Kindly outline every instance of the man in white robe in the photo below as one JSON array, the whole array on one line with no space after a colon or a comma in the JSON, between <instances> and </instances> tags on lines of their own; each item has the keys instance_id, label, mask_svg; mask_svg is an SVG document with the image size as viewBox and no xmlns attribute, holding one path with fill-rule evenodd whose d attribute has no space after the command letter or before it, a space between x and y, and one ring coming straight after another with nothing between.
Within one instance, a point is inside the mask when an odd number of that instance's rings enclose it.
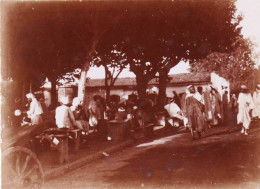
<instances>
[{"instance_id":1,"label":"man in white robe","mask_svg":"<svg viewBox=\"0 0 260 189\"><path fill-rule=\"evenodd\" d=\"M238 109L237 120L237 124L242 124L242 128L241 133L247 135L248 135L248 132L247 132L249 128L251 120L251 113L254 107L253 100L251 94L247 91L247 87L244 85L242 85L241 88L241 92L238 97Z\"/></svg>"},{"instance_id":2,"label":"man in white robe","mask_svg":"<svg viewBox=\"0 0 260 189\"><path fill-rule=\"evenodd\" d=\"M260 119L260 84L257 84L256 90L254 91L253 96L254 107L253 112L253 117L259 119Z\"/></svg>"},{"instance_id":3,"label":"man in white robe","mask_svg":"<svg viewBox=\"0 0 260 189\"><path fill-rule=\"evenodd\" d=\"M32 125L37 125L43 122L42 116L43 112L43 111L42 107L40 103L32 93L29 93L26 95L27 99L31 101L30 104L30 108L28 112L27 110L28 117L32 119L31 120Z\"/></svg>"},{"instance_id":4,"label":"man in white robe","mask_svg":"<svg viewBox=\"0 0 260 189\"><path fill-rule=\"evenodd\" d=\"M73 129L75 125L76 127L77 125L73 113L68 105L69 103L69 101L68 97L64 97L60 100L62 104L56 108L55 116L56 124L58 128L64 128Z\"/></svg>"},{"instance_id":5,"label":"man in white robe","mask_svg":"<svg viewBox=\"0 0 260 189\"><path fill-rule=\"evenodd\" d=\"M182 114L182 112L178 105L173 101L172 102L164 106L164 107L167 111L171 119L168 119L168 121L170 125L178 127L179 125L179 121L176 121L178 120L182 120L184 122L184 126L186 126L188 122L187 118L185 118ZM177 118L177 120L175 119Z\"/></svg>"}]
</instances>

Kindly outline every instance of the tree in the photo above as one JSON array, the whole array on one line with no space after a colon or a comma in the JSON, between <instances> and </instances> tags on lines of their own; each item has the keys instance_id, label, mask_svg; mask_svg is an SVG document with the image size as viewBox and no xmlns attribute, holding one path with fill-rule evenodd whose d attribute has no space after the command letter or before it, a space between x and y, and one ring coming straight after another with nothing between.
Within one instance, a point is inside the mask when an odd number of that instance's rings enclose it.
<instances>
[{"instance_id":1,"label":"tree","mask_svg":"<svg viewBox=\"0 0 260 189\"><path fill-rule=\"evenodd\" d=\"M130 7L126 9L127 14L124 19L121 20L119 24L113 27L107 34L105 38L111 40L106 43L113 43L121 47L122 51L126 54L130 67L130 71L134 72L136 74L137 88L138 93L140 98L145 98L146 93L146 89L149 81L154 78L161 66L160 62L163 60L163 56L170 55L169 50L163 47L161 47L163 44L160 37L164 35L164 30L158 27L164 18L156 15L160 9L155 10L156 5L160 5L159 3L151 5L154 8L149 8L143 12L140 7ZM161 9L164 6L160 6Z\"/></svg>"},{"instance_id":2,"label":"tree","mask_svg":"<svg viewBox=\"0 0 260 189\"><path fill-rule=\"evenodd\" d=\"M220 1L180 1L122 2L51 2L45 3L27 2L10 4L5 34L10 36L9 47L9 52L12 56L10 69L20 63L23 67L38 71L44 75L48 76L52 82L56 83L57 78L67 72L72 71L79 66L82 70L78 88L78 96L84 100L86 74L98 45L102 42L102 48L107 49L113 45L117 45L127 57L131 70L136 74L138 94L144 98L147 84L159 71L165 83L165 76L169 69L181 60L198 60L213 52L230 52L230 46L235 37L240 34L239 22L241 17L235 17L235 7L233 1L224 0ZM53 84L55 93L55 85Z\"/></svg>"},{"instance_id":3,"label":"tree","mask_svg":"<svg viewBox=\"0 0 260 189\"><path fill-rule=\"evenodd\" d=\"M110 91L111 89L114 85L116 80L120 74L127 66L127 58L125 54L116 46L118 45L113 45L113 47L108 49L102 48L96 50L98 50L96 53L95 57L92 62L94 66L95 65L99 67L103 66L105 70L105 82L106 98L106 102L109 103L110 99Z\"/></svg>"},{"instance_id":4,"label":"tree","mask_svg":"<svg viewBox=\"0 0 260 189\"><path fill-rule=\"evenodd\" d=\"M181 60L189 60L193 62L204 57L213 52L230 52L232 42L240 33L241 27L238 28L241 17L235 15L236 9L233 1L220 1L216 2L210 1L176 1L172 2L151 2L144 12L142 3L135 7L128 7L125 19L121 20L119 24L113 27L107 34L110 40L115 44L124 46L122 48L128 59L130 66L130 70L136 74L138 96L144 98L147 85L150 80L155 77L156 73L159 72L161 86L166 86L167 77L169 70ZM165 87L161 87L161 96L165 96Z\"/></svg>"},{"instance_id":5,"label":"tree","mask_svg":"<svg viewBox=\"0 0 260 189\"><path fill-rule=\"evenodd\" d=\"M92 59L92 55L95 50L98 43L99 39L107 29L117 18L114 13L118 13L118 11L113 11L109 9L114 6L112 5L106 8L102 3L98 2L79 3L75 2L59 2L39 3L33 2L11 3L4 3L6 10L5 14L6 20L4 34L9 39L7 44L8 50L7 54L11 55L6 65L8 70L10 70L10 75L15 76L17 75L13 68L17 68L17 65L27 70L32 70L27 74L31 77L33 73L42 73L37 75L37 77L43 74L43 78L48 77L52 84L52 100L55 108L56 102L56 84L58 78L68 72L72 71L76 68L82 67L81 78L79 84L79 96L83 98L82 92L85 90L86 72ZM19 69L19 75L22 76L23 70ZM36 79L31 79L33 83Z\"/></svg>"},{"instance_id":6,"label":"tree","mask_svg":"<svg viewBox=\"0 0 260 189\"><path fill-rule=\"evenodd\" d=\"M255 62L256 56L253 52L253 46L252 42L248 39L244 39L243 36L239 36L236 40L231 46L232 47L232 51L228 53L213 52L203 59L200 60L195 63L191 64L191 71L196 72L202 71L203 72L215 72L226 79L230 81L231 85L231 90L236 91L240 88L241 84L246 84L249 88L253 88L255 85L254 73L255 67Z\"/></svg>"},{"instance_id":7,"label":"tree","mask_svg":"<svg viewBox=\"0 0 260 189\"><path fill-rule=\"evenodd\" d=\"M81 69L77 68L75 70L71 72L67 72L67 73L58 77L57 85L58 83L58 85L69 84L77 84L79 82L80 72L81 74Z\"/></svg>"},{"instance_id":8,"label":"tree","mask_svg":"<svg viewBox=\"0 0 260 189\"><path fill-rule=\"evenodd\" d=\"M114 7L116 3L111 3L109 7L110 8L105 8L101 5L99 3L99 7L93 12L91 16L93 21L95 22L90 22L89 30L92 34L92 38L90 48L87 53L86 58L86 60L82 67L81 72L80 80L78 86L78 96L84 103L85 101L85 92L86 78L87 72L90 66L90 64L93 59L98 45L101 39L105 33L115 25L117 24L119 20L123 17L125 13L124 14L123 10L117 9Z\"/></svg>"},{"instance_id":9,"label":"tree","mask_svg":"<svg viewBox=\"0 0 260 189\"><path fill-rule=\"evenodd\" d=\"M23 70L29 70L28 74L34 84L38 77L42 82L47 76L52 84L52 104L54 108L56 105L56 86L57 80L60 76L81 66L85 59L86 52L89 46L90 34L86 29L87 26L81 24L84 22L88 22L89 18L75 14L78 8L74 6L72 9L68 10L65 8L69 5L65 3L49 3L45 4L32 2L26 2L22 3L7 3L6 11L7 24L6 22L5 29L6 33L4 35L8 36L8 54L12 55L5 64L10 68L12 77L24 77ZM16 71L12 68L23 68ZM37 83L38 87L42 86ZM76 19L79 22L75 22Z\"/></svg>"},{"instance_id":10,"label":"tree","mask_svg":"<svg viewBox=\"0 0 260 189\"><path fill-rule=\"evenodd\" d=\"M179 56L172 60L171 58L167 57L168 58L164 57L166 58L161 62L162 64L161 69L159 71L159 97L158 97L160 100L158 105L160 106L158 107L163 107L165 105L166 101L166 87L168 78L168 74L171 68L175 66L180 60Z\"/></svg>"}]
</instances>

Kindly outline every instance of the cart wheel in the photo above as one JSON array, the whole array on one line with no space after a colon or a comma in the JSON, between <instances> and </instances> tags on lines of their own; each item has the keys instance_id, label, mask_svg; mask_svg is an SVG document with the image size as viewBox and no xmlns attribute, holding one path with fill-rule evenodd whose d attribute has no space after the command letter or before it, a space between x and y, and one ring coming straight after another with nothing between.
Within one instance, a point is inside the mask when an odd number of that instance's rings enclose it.
<instances>
[{"instance_id":1,"label":"cart wheel","mask_svg":"<svg viewBox=\"0 0 260 189\"><path fill-rule=\"evenodd\" d=\"M41 164L34 153L28 149L23 147L11 147L4 152L2 157L2 184L8 188L32 187L36 187L36 188L40 187L43 183L44 181L44 177L43 170Z\"/></svg>"}]
</instances>

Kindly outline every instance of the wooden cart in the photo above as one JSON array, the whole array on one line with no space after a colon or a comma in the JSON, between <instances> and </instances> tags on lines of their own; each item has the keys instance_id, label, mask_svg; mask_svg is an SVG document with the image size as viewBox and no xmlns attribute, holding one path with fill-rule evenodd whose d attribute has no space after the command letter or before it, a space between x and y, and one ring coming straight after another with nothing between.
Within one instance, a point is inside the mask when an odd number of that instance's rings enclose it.
<instances>
[{"instance_id":1,"label":"wooden cart","mask_svg":"<svg viewBox=\"0 0 260 189\"><path fill-rule=\"evenodd\" d=\"M35 153L31 150L30 145L30 140L35 136L40 133L44 130L44 124L39 125L28 126L13 128L6 128L2 129L2 188L20 188L26 186L35 187L39 187L43 184L44 180L44 174L42 166Z\"/></svg>"}]
</instances>

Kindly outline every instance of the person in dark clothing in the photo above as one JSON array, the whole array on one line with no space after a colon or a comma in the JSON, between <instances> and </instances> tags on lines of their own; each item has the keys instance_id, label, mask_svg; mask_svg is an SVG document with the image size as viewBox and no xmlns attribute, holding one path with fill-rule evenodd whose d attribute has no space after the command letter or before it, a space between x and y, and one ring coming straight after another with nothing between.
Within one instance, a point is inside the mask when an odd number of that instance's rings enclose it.
<instances>
[{"instance_id":1,"label":"person in dark clothing","mask_svg":"<svg viewBox=\"0 0 260 189\"><path fill-rule=\"evenodd\" d=\"M203 92L203 89L200 85L198 88L197 86L197 90L202 96Z\"/></svg>"},{"instance_id":2,"label":"person in dark clothing","mask_svg":"<svg viewBox=\"0 0 260 189\"><path fill-rule=\"evenodd\" d=\"M190 93L190 94L187 95L186 100L186 104L188 121L190 129L191 129L192 139L194 139L194 131L196 131L200 139L202 132L206 131L207 125L203 112L204 113L205 106L197 99L195 94L195 90L194 86L189 86L188 89Z\"/></svg>"},{"instance_id":3,"label":"person in dark clothing","mask_svg":"<svg viewBox=\"0 0 260 189\"><path fill-rule=\"evenodd\" d=\"M223 94L223 109L224 117L227 113L228 109L228 91L224 91L226 92Z\"/></svg>"}]
</instances>

